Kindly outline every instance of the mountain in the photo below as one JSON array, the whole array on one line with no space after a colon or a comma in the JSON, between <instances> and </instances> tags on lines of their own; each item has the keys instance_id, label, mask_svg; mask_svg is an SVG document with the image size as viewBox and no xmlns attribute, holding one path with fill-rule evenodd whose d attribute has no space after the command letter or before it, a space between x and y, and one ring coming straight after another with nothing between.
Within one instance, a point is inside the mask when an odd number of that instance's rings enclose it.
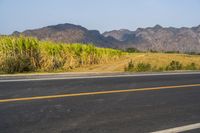
<instances>
[{"instance_id":1,"label":"mountain","mask_svg":"<svg viewBox=\"0 0 200 133\"><path fill-rule=\"evenodd\" d=\"M120 43L120 42L112 37L105 37L102 35L101 35L99 31L95 30L89 30L83 27L78 25L71 24L65 23L67 24L61 24L50 26L45 27L37 29L30 30L26 30L21 33L17 31L13 32L12 36L13 35L17 36L21 34L22 34L26 36L30 36L35 37L41 40L49 40L57 42L72 43L92 43L96 45L97 46L104 47L108 47L117 48Z\"/></svg>"},{"instance_id":2,"label":"mountain","mask_svg":"<svg viewBox=\"0 0 200 133\"><path fill-rule=\"evenodd\" d=\"M159 25L157 25L153 27L143 28L139 28L135 31L131 31L123 30L124 31L119 30L107 32L103 33L104 36L109 37L109 36L114 38L123 43L125 47L123 48L128 48L133 47L143 51L151 50L160 51L170 51L191 52L200 52L200 26L189 28L181 27L183 28L172 28L174 27L165 28ZM122 32L125 31L127 32Z\"/></svg>"},{"instance_id":3,"label":"mountain","mask_svg":"<svg viewBox=\"0 0 200 133\"><path fill-rule=\"evenodd\" d=\"M102 34L106 37L112 37L120 41L124 41L128 39L127 36L131 35L134 33L131 31L126 29L122 29L120 30L115 30L107 32L105 32Z\"/></svg>"},{"instance_id":4,"label":"mountain","mask_svg":"<svg viewBox=\"0 0 200 133\"><path fill-rule=\"evenodd\" d=\"M100 34L100 32L96 30L89 30L81 26L65 23L67 24L62 24L44 27L42 28L30 30L26 30L20 33L16 31L11 34L17 36L21 34L28 36L32 36L37 38L41 40L51 40L56 42L75 43L92 43L100 47L106 47L123 49L130 48L136 48L143 51L153 50L156 51L168 51L191 52L196 52L200 53L200 25L196 27L188 28L184 27L180 28L168 27L163 27L159 25L153 26L155 27L139 28L134 31L132 31L125 29L109 31Z\"/></svg>"}]
</instances>

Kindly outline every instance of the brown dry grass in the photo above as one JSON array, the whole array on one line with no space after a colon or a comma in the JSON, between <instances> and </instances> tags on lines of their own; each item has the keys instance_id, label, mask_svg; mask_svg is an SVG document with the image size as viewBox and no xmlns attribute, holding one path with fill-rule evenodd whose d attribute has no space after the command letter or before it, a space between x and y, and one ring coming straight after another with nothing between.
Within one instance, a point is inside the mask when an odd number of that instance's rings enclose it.
<instances>
[{"instance_id":1,"label":"brown dry grass","mask_svg":"<svg viewBox=\"0 0 200 133\"><path fill-rule=\"evenodd\" d=\"M95 65L85 66L73 70L75 73L75 71L80 72L118 72L122 72L124 71L124 67L127 65L130 60L134 60L132 61L137 64L142 62L151 64L151 66L155 66L158 68L167 66L172 60L178 61L184 65L182 66L185 66L192 63L195 63L198 68L200 68L200 55L195 55L179 54L175 54L157 53L133 53L120 58L119 60L112 61L108 63Z\"/></svg>"}]
</instances>

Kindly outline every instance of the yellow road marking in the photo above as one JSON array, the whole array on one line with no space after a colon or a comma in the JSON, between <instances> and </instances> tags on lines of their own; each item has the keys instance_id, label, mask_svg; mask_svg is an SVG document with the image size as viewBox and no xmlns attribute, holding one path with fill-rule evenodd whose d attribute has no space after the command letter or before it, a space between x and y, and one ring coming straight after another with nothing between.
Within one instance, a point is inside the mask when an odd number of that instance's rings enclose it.
<instances>
[{"instance_id":1,"label":"yellow road marking","mask_svg":"<svg viewBox=\"0 0 200 133\"><path fill-rule=\"evenodd\" d=\"M167 89L180 88L191 87L200 86L200 84L189 84L191 85L187 85L171 86L156 87L148 88L131 89L121 90L116 90L106 91L90 92L86 92L70 94L63 94L44 96L35 96L31 97L17 98L4 99L0 99L0 103L10 102L21 101L39 100L42 99L52 99L56 98L71 97L81 96L94 95L108 94L119 93L134 92L145 91L160 90Z\"/></svg>"}]
</instances>

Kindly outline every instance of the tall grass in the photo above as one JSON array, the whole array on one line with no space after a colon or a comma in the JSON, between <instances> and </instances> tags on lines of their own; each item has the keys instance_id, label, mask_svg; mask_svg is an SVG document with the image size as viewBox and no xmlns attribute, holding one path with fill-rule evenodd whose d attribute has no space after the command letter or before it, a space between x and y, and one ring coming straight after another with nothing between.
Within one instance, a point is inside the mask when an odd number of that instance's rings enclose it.
<instances>
[{"instance_id":1,"label":"tall grass","mask_svg":"<svg viewBox=\"0 0 200 133\"><path fill-rule=\"evenodd\" d=\"M85 65L97 64L106 63L113 60L119 59L123 54L123 52L119 50L115 50L107 48L98 48L90 44L85 45L83 44L70 44L56 43L48 41L39 41L34 38L19 36L21 37L1 36L0 39L0 71L7 73L21 72L28 71L48 71L61 70L65 71Z\"/></svg>"},{"instance_id":2,"label":"tall grass","mask_svg":"<svg viewBox=\"0 0 200 133\"><path fill-rule=\"evenodd\" d=\"M18 38L14 37L10 37L4 36L6 37L0 37L0 68L1 70L9 73L27 71L33 71L37 68L39 64L38 63L39 50L38 47L39 45L37 40L33 38L28 38L20 37Z\"/></svg>"}]
</instances>

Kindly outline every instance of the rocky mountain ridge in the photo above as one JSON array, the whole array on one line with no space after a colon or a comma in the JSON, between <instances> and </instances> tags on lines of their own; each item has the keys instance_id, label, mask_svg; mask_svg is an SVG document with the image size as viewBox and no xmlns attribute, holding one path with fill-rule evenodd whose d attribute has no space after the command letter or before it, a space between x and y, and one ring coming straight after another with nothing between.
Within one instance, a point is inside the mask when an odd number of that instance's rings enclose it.
<instances>
[{"instance_id":1,"label":"rocky mountain ridge","mask_svg":"<svg viewBox=\"0 0 200 133\"><path fill-rule=\"evenodd\" d=\"M121 49L132 48L136 48L143 51L153 50L156 51L168 51L191 52L196 52L200 53L200 25L196 27L189 28L185 27L180 28L168 27L163 27L159 25L153 26L155 27L139 28L134 31L129 30L125 29L109 31L105 32L102 34L97 30L89 30L83 27L78 25L71 24L65 23L67 24L61 24L30 30L26 30L20 33L16 31L11 34L17 36L21 34L28 36L32 36L37 38L41 40L49 40L57 42L74 43L91 43L97 46L102 47L117 48Z\"/></svg>"}]
</instances>

